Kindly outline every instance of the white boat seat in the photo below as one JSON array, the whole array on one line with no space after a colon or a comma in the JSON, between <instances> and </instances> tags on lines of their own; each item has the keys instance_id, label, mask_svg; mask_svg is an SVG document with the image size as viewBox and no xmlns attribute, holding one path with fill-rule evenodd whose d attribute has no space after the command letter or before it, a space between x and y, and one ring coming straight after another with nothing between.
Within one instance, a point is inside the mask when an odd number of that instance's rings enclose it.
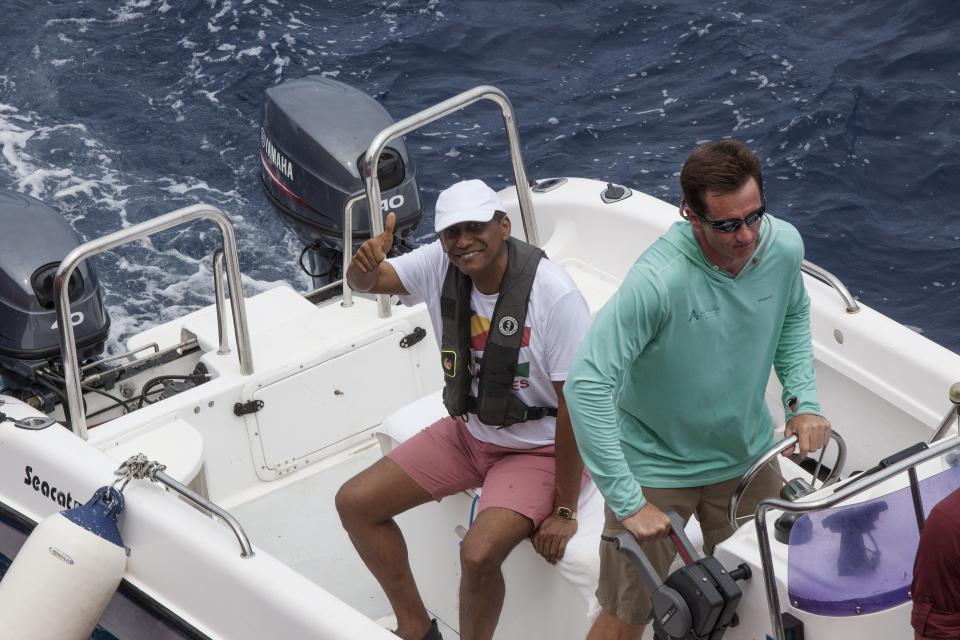
<instances>
[{"instance_id":1,"label":"white boat seat","mask_svg":"<svg viewBox=\"0 0 960 640\"><path fill-rule=\"evenodd\" d=\"M557 570L586 600L591 616L598 610L595 593L599 572L599 560L598 547L604 519L603 512L604 500L591 480L582 490L578 507L578 532L568 543L563 559L555 565ZM404 407L390 416L377 428L376 433L384 454L442 417L447 416L447 412L442 403L442 396L439 390ZM480 493L480 488L467 492L474 496Z\"/></svg>"},{"instance_id":2,"label":"white boat seat","mask_svg":"<svg viewBox=\"0 0 960 640\"><path fill-rule=\"evenodd\" d=\"M582 491L578 508L578 532L568 544L564 558L555 567L560 574L586 601L589 616L593 616L600 610L594 594L599 574L599 562L598 547L603 526L603 499L592 480ZM384 454L448 413L442 403L442 392L437 391L402 408L387 418L375 431ZM703 538L699 523L695 517L689 520L685 529L687 535L694 547L702 552ZM809 475L787 458L779 461L786 479ZM466 491L471 497L479 495L480 488ZM670 570L678 568L681 562L678 556Z\"/></svg>"},{"instance_id":3,"label":"white boat seat","mask_svg":"<svg viewBox=\"0 0 960 640\"><path fill-rule=\"evenodd\" d=\"M558 261L574 281L587 303L592 319L597 313L619 288L621 280L596 268L585 262L576 258L565 258Z\"/></svg>"}]
</instances>

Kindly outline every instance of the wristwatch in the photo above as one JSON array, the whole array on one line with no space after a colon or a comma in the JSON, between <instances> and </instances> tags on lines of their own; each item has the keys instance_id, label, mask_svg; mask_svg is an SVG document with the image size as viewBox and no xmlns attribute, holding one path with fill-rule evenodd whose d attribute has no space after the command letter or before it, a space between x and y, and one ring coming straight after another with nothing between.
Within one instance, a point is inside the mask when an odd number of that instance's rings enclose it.
<instances>
[{"instance_id":1,"label":"wristwatch","mask_svg":"<svg viewBox=\"0 0 960 640\"><path fill-rule=\"evenodd\" d=\"M559 506L553 514L560 518L570 520L576 520L576 512L568 507L564 506Z\"/></svg>"}]
</instances>

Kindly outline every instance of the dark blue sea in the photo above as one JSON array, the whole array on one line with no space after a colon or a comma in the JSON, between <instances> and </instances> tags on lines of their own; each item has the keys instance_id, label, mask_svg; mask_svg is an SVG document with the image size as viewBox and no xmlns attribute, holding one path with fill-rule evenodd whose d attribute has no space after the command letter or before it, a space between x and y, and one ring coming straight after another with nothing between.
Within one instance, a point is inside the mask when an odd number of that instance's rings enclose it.
<instances>
[{"instance_id":1,"label":"dark blue sea","mask_svg":"<svg viewBox=\"0 0 960 640\"><path fill-rule=\"evenodd\" d=\"M0 186L33 195L58 208L86 240L189 204L211 202L226 210L236 223L248 295L288 280L304 291L310 282L296 264L301 246L273 213L258 185L258 129L263 91L283 80L314 73L336 78L373 95L398 119L478 84L494 84L505 91L516 107L529 176L577 175L619 182L676 202L678 166L698 142L733 136L756 148L765 165L769 210L793 222L805 236L808 258L840 276L857 298L953 350L960 351L960 218L957 214L960 162L960 4L953 0L668 1L654 4L629 1L407 0L402 1L176 0L7 0L0 9ZM113 348L134 332L212 301L209 255L218 242L211 226L199 224L103 258L98 265L114 327ZM490 105L475 107L407 138L428 204L445 185L462 177L481 177L505 187L511 175L498 116Z\"/></svg>"}]
</instances>

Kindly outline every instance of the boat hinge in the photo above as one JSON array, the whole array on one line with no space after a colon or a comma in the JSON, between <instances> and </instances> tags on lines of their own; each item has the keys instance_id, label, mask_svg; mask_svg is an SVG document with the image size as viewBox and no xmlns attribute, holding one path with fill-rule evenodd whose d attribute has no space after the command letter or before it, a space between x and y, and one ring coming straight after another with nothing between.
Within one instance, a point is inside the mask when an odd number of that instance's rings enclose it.
<instances>
[{"instance_id":1,"label":"boat hinge","mask_svg":"<svg viewBox=\"0 0 960 640\"><path fill-rule=\"evenodd\" d=\"M234 408L234 412L236 416L241 416L258 412L264 406L264 402L261 400L253 400L243 403L235 403Z\"/></svg>"}]
</instances>

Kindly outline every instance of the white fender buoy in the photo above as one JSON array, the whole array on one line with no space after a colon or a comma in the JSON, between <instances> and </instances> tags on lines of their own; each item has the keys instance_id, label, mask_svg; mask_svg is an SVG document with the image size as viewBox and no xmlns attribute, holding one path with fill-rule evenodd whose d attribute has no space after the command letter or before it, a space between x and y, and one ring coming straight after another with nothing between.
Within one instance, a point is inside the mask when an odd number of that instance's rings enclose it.
<instances>
[{"instance_id":1,"label":"white fender buoy","mask_svg":"<svg viewBox=\"0 0 960 640\"><path fill-rule=\"evenodd\" d=\"M122 493L110 487L101 487L85 505L51 515L40 523L26 540L0 584L0 640L88 640L123 577L126 564L126 550L120 537L117 520L124 503Z\"/></svg>"}]
</instances>

